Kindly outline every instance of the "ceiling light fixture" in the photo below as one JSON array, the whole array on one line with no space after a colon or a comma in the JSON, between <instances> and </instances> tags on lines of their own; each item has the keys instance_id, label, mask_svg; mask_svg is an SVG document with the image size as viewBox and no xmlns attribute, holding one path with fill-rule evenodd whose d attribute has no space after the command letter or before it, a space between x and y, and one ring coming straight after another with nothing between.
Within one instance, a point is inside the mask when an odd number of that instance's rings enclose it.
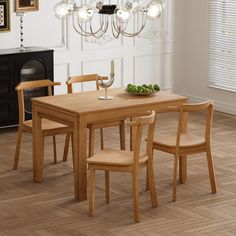
<instances>
[{"instance_id":1,"label":"ceiling light fixture","mask_svg":"<svg viewBox=\"0 0 236 236\"><path fill-rule=\"evenodd\" d=\"M72 20L75 31L81 35L81 36L99 38L104 37L104 36L110 27L112 34L114 38L118 38L121 35L128 37L134 37L140 34L144 28L146 24L147 20L155 20L159 19L165 9L165 5L163 0L151 0L145 7L140 0L133 0L133 2L128 0L124 5L104 4L104 0L90 0L89 4L78 4L73 0L61 0L61 2L57 3L54 8L55 16L60 19L66 19L72 16ZM136 27L137 29L133 32L128 30L128 22L133 16L136 21Z\"/></svg>"}]
</instances>

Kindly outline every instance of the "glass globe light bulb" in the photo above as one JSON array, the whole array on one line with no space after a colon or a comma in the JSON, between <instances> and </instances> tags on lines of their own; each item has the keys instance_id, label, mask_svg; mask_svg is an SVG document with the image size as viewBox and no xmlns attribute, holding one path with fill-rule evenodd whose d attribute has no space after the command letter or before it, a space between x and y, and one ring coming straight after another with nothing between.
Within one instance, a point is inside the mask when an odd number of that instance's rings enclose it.
<instances>
[{"instance_id":1,"label":"glass globe light bulb","mask_svg":"<svg viewBox=\"0 0 236 236\"><path fill-rule=\"evenodd\" d=\"M94 9L98 8L99 10L100 8L103 4L105 0L90 0L89 2L89 6L90 6Z\"/></svg>"},{"instance_id":2,"label":"glass globe light bulb","mask_svg":"<svg viewBox=\"0 0 236 236\"><path fill-rule=\"evenodd\" d=\"M64 19L65 18L69 15L69 11L67 3L61 2L62 3L57 3L54 8L55 16L60 19Z\"/></svg>"},{"instance_id":3,"label":"glass globe light bulb","mask_svg":"<svg viewBox=\"0 0 236 236\"><path fill-rule=\"evenodd\" d=\"M155 20L159 18L161 15L164 9L164 3L160 0L154 0L150 2L147 7L147 14L148 18Z\"/></svg>"},{"instance_id":4,"label":"glass globe light bulb","mask_svg":"<svg viewBox=\"0 0 236 236\"><path fill-rule=\"evenodd\" d=\"M77 16L79 20L80 21L84 23L89 21L92 18L93 14L94 11L92 7L87 5L83 5L79 7L77 11Z\"/></svg>"},{"instance_id":5,"label":"glass globe light bulb","mask_svg":"<svg viewBox=\"0 0 236 236\"><path fill-rule=\"evenodd\" d=\"M131 12L134 13L138 13L140 11L142 4L141 0L134 0L131 5Z\"/></svg>"},{"instance_id":6,"label":"glass globe light bulb","mask_svg":"<svg viewBox=\"0 0 236 236\"><path fill-rule=\"evenodd\" d=\"M74 9L75 4L74 0L67 0L56 4L54 8L55 16L60 19L63 19L68 17Z\"/></svg>"},{"instance_id":7,"label":"glass globe light bulb","mask_svg":"<svg viewBox=\"0 0 236 236\"><path fill-rule=\"evenodd\" d=\"M123 6L122 6L118 8L116 12L116 16L119 21L123 23L124 23L128 22L130 15L129 9L127 7Z\"/></svg>"}]
</instances>

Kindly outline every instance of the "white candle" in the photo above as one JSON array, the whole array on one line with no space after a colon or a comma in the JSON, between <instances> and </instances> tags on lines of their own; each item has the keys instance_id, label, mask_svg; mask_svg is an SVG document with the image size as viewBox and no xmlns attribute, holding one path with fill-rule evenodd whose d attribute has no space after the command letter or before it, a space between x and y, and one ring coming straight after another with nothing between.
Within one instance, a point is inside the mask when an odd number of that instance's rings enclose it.
<instances>
[{"instance_id":1,"label":"white candle","mask_svg":"<svg viewBox=\"0 0 236 236\"><path fill-rule=\"evenodd\" d=\"M111 63L111 74L114 74L114 60L112 60Z\"/></svg>"}]
</instances>

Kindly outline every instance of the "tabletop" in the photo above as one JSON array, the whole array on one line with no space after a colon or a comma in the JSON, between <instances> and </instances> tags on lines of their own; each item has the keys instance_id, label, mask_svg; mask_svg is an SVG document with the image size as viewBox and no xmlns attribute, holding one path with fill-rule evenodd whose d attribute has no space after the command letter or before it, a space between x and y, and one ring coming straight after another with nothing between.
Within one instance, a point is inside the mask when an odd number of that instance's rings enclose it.
<instances>
[{"instance_id":1,"label":"tabletop","mask_svg":"<svg viewBox=\"0 0 236 236\"><path fill-rule=\"evenodd\" d=\"M60 95L44 97L36 98L32 98L32 103L36 102L39 104L48 105L55 108L62 110L79 114L96 112L100 111L100 112L108 110L115 110L121 108L138 107L141 105L149 105L158 103L158 104L171 102L183 100L183 101L187 99L186 97L163 91L160 91L155 94L151 95L144 96L140 96L129 94L125 92L125 88L114 88L108 90L108 95L115 98L111 100L102 100L98 99L99 96L104 95L104 90L80 92L78 93Z\"/></svg>"}]
</instances>

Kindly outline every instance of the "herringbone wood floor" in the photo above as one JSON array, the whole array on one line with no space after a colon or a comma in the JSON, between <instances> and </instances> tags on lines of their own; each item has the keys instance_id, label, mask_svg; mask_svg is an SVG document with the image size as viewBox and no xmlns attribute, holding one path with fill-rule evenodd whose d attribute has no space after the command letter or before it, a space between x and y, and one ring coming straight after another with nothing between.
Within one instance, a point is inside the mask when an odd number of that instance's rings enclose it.
<instances>
[{"instance_id":1,"label":"herringbone wood floor","mask_svg":"<svg viewBox=\"0 0 236 236\"><path fill-rule=\"evenodd\" d=\"M88 201L79 202L73 199L73 178L71 154L67 163L59 161L57 165L53 165L52 139L46 138L44 180L41 184L37 184L32 181L32 160L31 135L25 135L21 151L20 169L16 171L11 170L14 154L17 133L15 128L0 130L0 236L10 235L29 236L36 235L40 236L63 235L110 235L115 236L126 235L130 236L149 235L225 235L236 235L236 118L215 112L213 126L212 147L219 193L211 195L206 163L206 159L204 154L190 156L188 160L188 180L185 184L177 186L177 202L171 203L172 193L172 176L173 158L166 154L155 151L155 172L159 198L159 205L156 209L151 207L149 195L145 190L145 172L141 177L141 223L135 224L133 218L133 214L131 190L131 180L128 174L113 173L111 177L111 201L109 205L105 204L104 182L103 173L97 173L95 215L92 219L88 217ZM160 115L156 136L160 132L166 132L167 128L174 127L173 115ZM115 129L105 130L105 145L119 147L118 136ZM62 157L64 137L60 136L58 140L58 160ZM195 121L199 122L199 125L191 127L194 132L198 132L201 122L198 116L194 116Z\"/></svg>"}]
</instances>

